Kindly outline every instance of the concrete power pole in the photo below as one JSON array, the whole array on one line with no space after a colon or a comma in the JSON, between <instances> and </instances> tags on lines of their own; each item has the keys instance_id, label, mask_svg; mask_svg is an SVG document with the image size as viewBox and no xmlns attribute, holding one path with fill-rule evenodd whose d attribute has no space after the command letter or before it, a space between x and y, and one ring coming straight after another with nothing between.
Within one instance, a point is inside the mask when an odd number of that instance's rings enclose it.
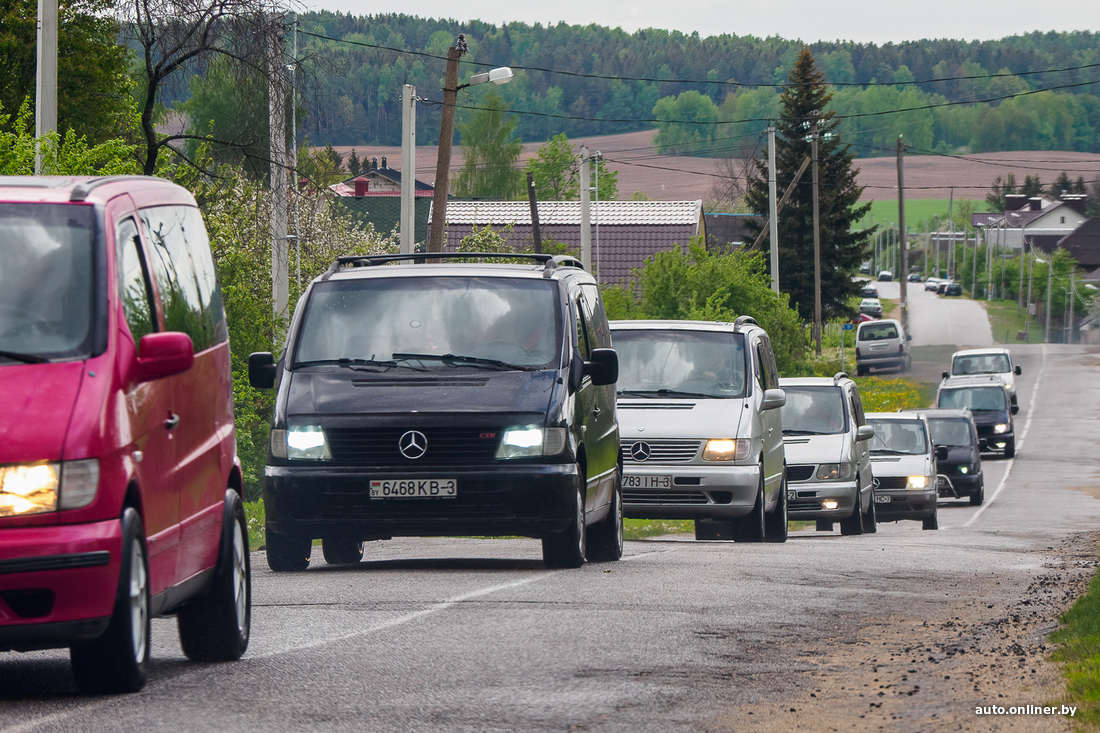
<instances>
[{"instance_id":1,"label":"concrete power pole","mask_svg":"<svg viewBox=\"0 0 1100 733\"><path fill-rule=\"evenodd\" d=\"M901 265L899 275L901 318L903 329L907 335L909 331L909 323L907 303L908 263L908 246L906 230L904 193L904 152L905 148L901 134L897 141L898 204L899 210L900 253Z\"/></svg>"},{"instance_id":2,"label":"concrete power pole","mask_svg":"<svg viewBox=\"0 0 1100 733\"><path fill-rule=\"evenodd\" d=\"M58 32L58 0L38 0L37 58L36 94L35 117L35 136L40 140L44 134L57 131L57 54ZM40 174L42 170L43 156L40 146L36 153L35 173Z\"/></svg>"},{"instance_id":3,"label":"concrete power pole","mask_svg":"<svg viewBox=\"0 0 1100 733\"><path fill-rule=\"evenodd\" d=\"M438 152L435 186L433 197L431 226L427 252L443 252L443 247L449 177L457 96L459 61L468 48L463 33L459 35L454 47L448 49L448 55L445 78L441 114L441 127Z\"/></svg>"},{"instance_id":4,"label":"concrete power pole","mask_svg":"<svg viewBox=\"0 0 1100 733\"><path fill-rule=\"evenodd\" d=\"M592 250L590 220L590 189L589 152L587 147L582 145L580 151L579 191L580 195L580 217L581 259L584 270L592 273Z\"/></svg>"},{"instance_id":5,"label":"concrete power pole","mask_svg":"<svg viewBox=\"0 0 1100 733\"><path fill-rule=\"evenodd\" d=\"M777 231L777 195L776 162L775 128L770 126L767 130L768 134L769 196L769 221L771 281L773 290L777 295L779 292L779 261Z\"/></svg>"},{"instance_id":6,"label":"concrete power pole","mask_svg":"<svg viewBox=\"0 0 1100 733\"><path fill-rule=\"evenodd\" d=\"M818 148L818 114L816 110L812 113L811 130L812 196L813 226L814 260L814 317L813 336L815 343L815 354L820 357L822 350L821 264L820 251L819 181Z\"/></svg>"},{"instance_id":7,"label":"concrete power pole","mask_svg":"<svg viewBox=\"0 0 1100 733\"><path fill-rule=\"evenodd\" d=\"M288 203L286 156L286 90L284 82L285 67L283 63L283 35L279 33L272 38L270 69L271 76L269 90L270 166L270 183L272 198L271 229L271 241L272 253L271 266L273 310L276 317L286 317L289 297L288 282L287 223ZM281 23L281 18L273 18L272 23Z\"/></svg>"},{"instance_id":8,"label":"concrete power pole","mask_svg":"<svg viewBox=\"0 0 1100 733\"><path fill-rule=\"evenodd\" d=\"M402 164L400 224L400 250L404 255L413 253L415 242L415 158L416 92L415 87L405 84L403 88L402 103L402 151L401 156Z\"/></svg>"}]
</instances>

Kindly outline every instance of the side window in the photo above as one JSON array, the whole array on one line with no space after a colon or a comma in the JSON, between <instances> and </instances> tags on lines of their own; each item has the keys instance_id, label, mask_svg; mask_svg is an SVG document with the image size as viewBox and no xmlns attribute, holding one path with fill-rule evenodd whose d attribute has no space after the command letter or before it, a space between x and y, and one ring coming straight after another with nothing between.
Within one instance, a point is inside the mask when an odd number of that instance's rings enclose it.
<instances>
[{"instance_id":1,"label":"side window","mask_svg":"<svg viewBox=\"0 0 1100 733\"><path fill-rule=\"evenodd\" d=\"M771 347L769 338L766 335L761 337L762 354L767 372L767 380L766 384L768 389L776 389L779 387L778 380L778 372Z\"/></svg>"},{"instance_id":2,"label":"side window","mask_svg":"<svg viewBox=\"0 0 1100 733\"><path fill-rule=\"evenodd\" d=\"M136 223L131 219L125 219L116 226L116 263L118 275L118 290L128 327L136 345L142 337L157 330L156 316L152 305L154 301Z\"/></svg>"},{"instance_id":3,"label":"side window","mask_svg":"<svg viewBox=\"0 0 1100 733\"><path fill-rule=\"evenodd\" d=\"M577 344L583 358L586 362L591 358L592 342L592 337L585 315L581 297L578 297L574 300L573 305L575 312L575 333L577 337Z\"/></svg>"},{"instance_id":4,"label":"side window","mask_svg":"<svg viewBox=\"0 0 1100 733\"><path fill-rule=\"evenodd\" d=\"M861 398L858 389L851 389L851 402L853 414L855 418L857 426L862 426L866 424Z\"/></svg>"},{"instance_id":5,"label":"side window","mask_svg":"<svg viewBox=\"0 0 1100 733\"><path fill-rule=\"evenodd\" d=\"M585 284L581 288L582 298L586 307L585 314L594 337L593 348L611 348L612 344L610 331L605 310L596 285Z\"/></svg>"},{"instance_id":6,"label":"side window","mask_svg":"<svg viewBox=\"0 0 1100 733\"><path fill-rule=\"evenodd\" d=\"M757 342L755 349L756 373L757 384L762 391L769 388L770 377L766 363L763 357L761 342Z\"/></svg>"}]
</instances>

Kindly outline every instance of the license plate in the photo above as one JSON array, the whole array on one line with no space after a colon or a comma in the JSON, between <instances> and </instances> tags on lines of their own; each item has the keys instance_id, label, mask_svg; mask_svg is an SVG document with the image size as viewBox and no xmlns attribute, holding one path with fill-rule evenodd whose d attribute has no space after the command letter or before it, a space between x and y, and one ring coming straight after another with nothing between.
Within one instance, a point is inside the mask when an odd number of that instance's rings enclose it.
<instances>
[{"instance_id":1,"label":"license plate","mask_svg":"<svg viewBox=\"0 0 1100 733\"><path fill-rule=\"evenodd\" d=\"M457 479L414 479L370 480L370 499L398 498L454 498L457 494Z\"/></svg>"},{"instance_id":2,"label":"license plate","mask_svg":"<svg viewBox=\"0 0 1100 733\"><path fill-rule=\"evenodd\" d=\"M790 500L796 500L797 498L797 491L791 490L787 492L787 499Z\"/></svg>"},{"instance_id":3,"label":"license plate","mask_svg":"<svg viewBox=\"0 0 1100 733\"><path fill-rule=\"evenodd\" d=\"M875 503L891 503L891 496L887 495L875 495L874 498Z\"/></svg>"},{"instance_id":4,"label":"license plate","mask_svg":"<svg viewBox=\"0 0 1100 733\"><path fill-rule=\"evenodd\" d=\"M626 475L623 478L623 488L672 488L672 476L648 476Z\"/></svg>"}]
</instances>

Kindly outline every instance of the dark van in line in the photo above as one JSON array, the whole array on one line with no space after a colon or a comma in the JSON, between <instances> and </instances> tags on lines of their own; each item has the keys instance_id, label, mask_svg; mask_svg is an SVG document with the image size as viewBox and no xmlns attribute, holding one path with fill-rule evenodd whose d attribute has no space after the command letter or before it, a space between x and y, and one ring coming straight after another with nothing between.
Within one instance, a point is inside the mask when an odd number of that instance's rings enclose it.
<instances>
[{"instance_id":1,"label":"dark van in line","mask_svg":"<svg viewBox=\"0 0 1100 733\"><path fill-rule=\"evenodd\" d=\"M312 539L321 538L324 558L331 564L360 562L366 541L402 536L517 535L541 539L544 561L550 567L578 567L588 560L617 560L623 554L621 472L614 386L619 370L596 280L571 256L519 255L524 264L455 261L500 258L502 254L446 254L341 257L306 289L292 322L285 351L277 361L271 353L254 353L250 359L250 382L258 388L278 388L264 487L268 564L276 571L303 570L309 564Z\"/></svg>"}]
</instances>

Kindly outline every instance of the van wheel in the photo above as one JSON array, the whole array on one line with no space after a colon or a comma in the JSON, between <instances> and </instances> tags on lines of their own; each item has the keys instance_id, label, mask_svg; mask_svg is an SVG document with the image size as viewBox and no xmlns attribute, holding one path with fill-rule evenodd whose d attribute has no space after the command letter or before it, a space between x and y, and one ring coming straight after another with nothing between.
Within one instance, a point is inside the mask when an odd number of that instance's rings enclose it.
<instances>
[{"instance_id":1,"label":"van wheel","mask_svg":"<svg viewBox=\"0 0 1100 733\"><path fill-rule=\"evenodd\" d=\"M938 513L935 509L933 513L930 517L923 518L922 522L922 530L938 530Z\"/></svg>"},{"instance_id":2,"label":"van wheel","mask_svg":"<svg viewBox=\"0 0 1100 733\"><path fill-rule=\"evenodd\" d=\"M246 519L240 497L231 490L227 495L227 503L220 550L214 577L206 593L179 610L177 622L181 645L185 655L192 661L230 661L239 659L247 649L250 631L251 598L250 577L250 559L247 543Z\"/></svg>"},{"instance_id":3,"label":"van wheel","mask_svg":"<svg viewBox=\"0 0 1100 733\"><path fill-rule=\"evenodd\" d=\"M841 535L848 536L863 535L863 518L858 493L856 502L852 512L849 516L839 520Z\"/></svg>"},{"instance_id":4,"label":"van wheel","mask_svg":"<svg viewBox=\"0 0 1100 733\"><path fill-rule=\"evenodd\" d=\"M766 515L765 522L765 540L773 543L783 543L787 541L789 524L788 513L786 468L784 468L777 505L771 514Z\"/></svg>"},{"instance_id":5,"label":"van wheel","mask_svg":"<svg viewBox=\"0 0 1100 733\"><path fill-rule=\"evenodd\" d=\"M866 375L868 371L866 367L860 366L857 365L857 376L861 377Z\"/></svg>"},{"instance_id":6,"label":"van wheel","mask_svg":"<svg viewBox=\"0 0 1100 733\"><path fill-rule=\"evenodd\" d=\"M548 568L579 568L584 564L586 557L586 536L584 499L585 487L585 471L579 470L581 486L575 494L575 512L569 527L564 531L542 539L543 560Z\"/></svg>"},{"instance_id":7,"label":"van wheel","mask_svg":"<svg viewBox=\"0 0 1100 733\"><path fill-rule=\"evenodd\" d=\"M617 561L622 558L624 548L623 527L623 516L621 486L621 471L617 469L614 481L611 504L607 518L591 529L588 539L588 559L592 561Z\"/></svg>"},{"instance_id":8,"label":"van wheel","mask_svg":"<svg viewBox=\"0 0 1100 733\"><path fill-rule=\"evenodd\" d=\"M100 637L92 641L71 647L70 652L73 673L78 689L87 694L136 692L145 685L149 655L150 623L150 595L148 569L142 520L136 509L126 507L121 518L122 534L119 585L113 612L107 629Z\"/></svg>"},{"instance_id":9,"label":"van wheel","mask_svg":"<svg viewBox=\"0 0 1100 733\"><path fill-rule=\"evenodd\" d=\"M308 567L310 560L312 540L286 536L265 529L266 539L266 551L268 563L271 570L276 572L295 571L302 571Z\"/></svg>"},{"instance_id":10,"label":"van wheel","mask_svg":"<svg viewBox=\"0 0 1100 733\"><path fill-rule=\"evenodd\" d=\"M764 467L760 465L760 483L755 503L751 512L746 516L733 519L733 538L735 542L762 542L765 538L765 516L764 505L765 501L764 484Z\"/></svg>"},{"instance_id":11,"label":"van wheel","mask_svg":"<svg viewBox=\"0 0 1100 733\"><path fill-rule=\"evenodd\" d=\"M365 542L339 538L322 538L322 550L325 561L330 565L356 564L363 559Z\"/></svg>"},{"instance_id":12,"label":"van wheel","mask_svg":"<svg viewBox=\"0 0 1100 733\"><path fill-rule=\"evenodd\" d=\"M877 511L876 504L872 493L871 499L869 503L869 508L867 513L863 515L863 531L868 534L877 533ZM857 498L860 493L857 486Z\"/></svg>"},{"instance_id":13,"label":"van wheel","mask_svg":"<svg viewBox=\"0 0 1100 733\"><path fill-rule=\"evenodd\" d=\"M1015 449L1014 438L1013 438L1006 441L1004 452L1004 458L1013 458L1015 455Z\"/></svg>"},{"instance_id":14,"label":"van wheel","mask_svg":"<svg viewBox=\"0 0 1100 733\"><path fill-rule=\"evenodd\" d=\"M969 497L969 503L973 506L979 506L983 504L984 500L984 480L979 486L976 492L971 494Z\"/></svg>"}]
</instances>

